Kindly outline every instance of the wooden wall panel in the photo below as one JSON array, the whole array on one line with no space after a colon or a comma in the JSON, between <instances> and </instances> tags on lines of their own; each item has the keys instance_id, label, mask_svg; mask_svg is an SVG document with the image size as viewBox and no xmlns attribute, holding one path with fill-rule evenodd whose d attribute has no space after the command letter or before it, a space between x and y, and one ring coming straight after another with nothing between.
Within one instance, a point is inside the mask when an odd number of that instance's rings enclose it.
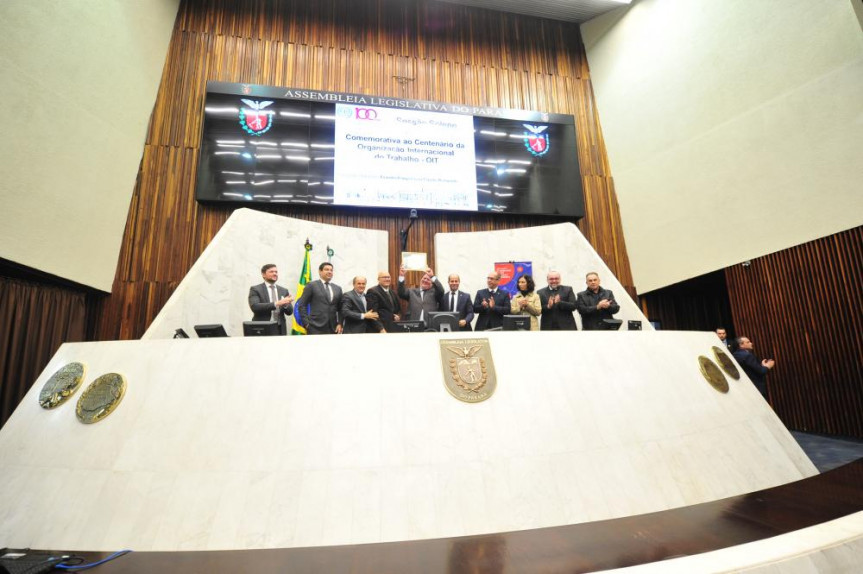
<instances>
[{"instance_id":1,"label":"wooden wall panel","mask_svg":"<svg viewBox=\"0 0 863 574\"><path fill-rule=\"evenodd\" d=\"M186 0L181 3L144 147L141 169L132 200L113 291L100 306L94 334L95 339L137 338L143 333L181 279L230 215L232 207L198 205L193 198L206 82L210 80L326 90L572 114L576 118L578 157L584 177L587 216L577 224L633 296L634 292L614 189L610 175L583 47L576 25L422 0ZM545 217L456 214L425 215L412 227L409 248L434 254L433 237L436 232L502 229L561 222ZM352 209L313 211L292 207L253 206L272 213L333 224L386 230L390 235L391 269L398 268L399 230L407 224L405 214Z\"/></svg>"},{"instance_id":2,"label":"wooden wall panel","mask_svg":"<svg viewBox=\"0 0 863 574\"><path fill-rule=\"evenodd\" d=\"M20 279L20 266L0 259L0 366L0 428L4 424L54 354L64 342L84 341L87 319L87 293L82 289L60 285L46 285L41 276L30 279Z\"/></svg>"},{"instance_id":3,"label":"wooden wall panel","mask_svg":"<svg viewBox=\"0 0 863 574\"><path fill-rule=\"evenodd\" d=\"M726 269L726 278L737 335L748 336L754 342L756 354L763 358L774 357L777 365L768 375L770 399L776 412L791 429L863 438L863 297L863 226L854 229L752 260L749 266L738 265Z\"/></svg>"},{"instance_id":4,"label":"wooden wall panel","mask_svg":"<svg viewBox=\"0 0 863 574\"><path fill-rule=\"evenodd\" d=\"M723 326L730 337L736 333L725 278L725 270L719 270L711 273L641 295L640 300L642 311L651 321L660 321L662 330L681 330L712 331Z\"/></svg>"}]
</instances>

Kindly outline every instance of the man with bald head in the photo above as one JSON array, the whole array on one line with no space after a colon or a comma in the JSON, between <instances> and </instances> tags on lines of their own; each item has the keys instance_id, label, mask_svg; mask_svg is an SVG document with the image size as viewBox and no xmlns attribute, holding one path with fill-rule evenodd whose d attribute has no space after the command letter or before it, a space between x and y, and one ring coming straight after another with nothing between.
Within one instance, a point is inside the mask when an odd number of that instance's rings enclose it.
<instances>
[{"instance_id":1,"label":"man with bald head","mask_svg":"<svg viewBox=\"0 0 863 574\"><path fill-rule=\"evenodd\" d=\"M542 308L541 323L540 330L578 330L573 314L576 308L576 296L572 287L560 284L561 276L557 270L550 270L547 275L548 286L538 291Z\"/></svg>"},{"instance_id":2,"label":"man with bald head","mask_svg":"<svg viewBox=\"0 0 863 574\"><path fill-rule=\"evenodd\" d=\"M365 291L367 281L365 277L357 276L352 281L353 289L343 294L341 301L341 314L343 325L343 333L350 334L375 333L379 331L375 325L379 318L379 314L375 311L370 309L366 298Z\"/></svg>"},{"instance_id":3,"label":"man with bald head","mask_svg":"<svg viewBox=\"0 0 863 574\"><path fill-rule=\"evenodd\" d=\"M443 287L429 267L421 278L419 287L409 289L405 287L405 266L401 265L399 276L398 294L400 298L408 301L407 320L422 320L427 328L429 324L429 313L439 310L440 301L444 293Z\"/></svg>"},{"instance_id":4,"label":"man with bald head","mask_svg":"<svg viewBox=\"0 0 863 574\"><path fill-rule=\"evenodd\" d=\"M375 331L383 333L399 332L394 322L401 321L401 304L397 294L392 288L391 276L388 271L380 271L377 276L378 284L367 291L367 300L369 308L378 313L379 317L374 324Z\"/></svg>"},{"instance_id":5,"label":"man with bald head","mask_svg":"<svg viewBox=\"0 0 863 574\"><path fill-rule=\"evenodd\" d=\"M487 275L487 288L478 291L474 300L474 311L477 316L475 330L480 331L503 328L503 316L510 313L510 304L509 295L498 288L501 277L500 273L494 270Z\"/></svg>"},{"instance_id":6,"label":"man with bald head","mask_svg":"<svg viewBox=\"0 0 863 574\"><path fill-rule=\"evenodd\" d=\"M601 287L599 273L591 272L586 275L586 283L587 289L577 294L576 308L581 316L583 330L602 330L605 319L613 319L613 315L619 312L619 305L615 300L612 291Z\"/></svg>"}]
</instances>

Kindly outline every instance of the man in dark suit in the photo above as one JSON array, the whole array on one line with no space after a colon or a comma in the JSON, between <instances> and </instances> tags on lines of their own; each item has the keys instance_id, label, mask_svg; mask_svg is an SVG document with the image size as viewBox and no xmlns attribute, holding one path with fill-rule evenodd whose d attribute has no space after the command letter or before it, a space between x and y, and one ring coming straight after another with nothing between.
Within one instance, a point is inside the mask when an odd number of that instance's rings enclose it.
<instances>
[{"instance_id":1,"label":"man in dark suit","mask_svg":"<svg viewBox=\"0 0 863 574\"><path fill-rule=\"evenodd\" d=\"M602 330L604 319L613 319L613 315L619 311L619 306L614 299L614 295L610 290L601 288L599 275L595 272L591 272L586 275L587 290L577 294L576 308L581 316L583 330Z\"/></svg>"},{"instance_id":2,"label":"man in dark suit","mask_svg":"<svg viewBox=\"0 0 863 574\"><path fill-rule=\"evenodd\" d=\"M286 288L276 285L278 278L278 270L276 264L265 264L261 269L261 274L264 282L258 285L254 285L250 289L248 297L249 306L253 313L252 321L274 321L278 323L280 335L287 335L287 319L293 312L293 299Z\"/></svg>"},{"instance_id":3,"label":"man in dark suit","mask_svg":"<svg viewBox=\"0 0 863 574\"><path fill-rule=\"evenodd\" d=\"M369 309L365 291L367 281L365 277L357 276L352 281L353 289L342 295L341 308L341 317L343 325L343 333L351 334L376 333L379 316L377 312Z\"/></svg>"},{"instance_id":4,"label":"man in dark suit","mask_svg":"<svg viewBox=\"0 0 863 574\"><path fill-rule=\"evenodd\" d=\"M758 390L767 401L768 397L768 390L766 382L766 373L775 366L775 361L771 359L758 360L753 351L754 345L748 337L738 337L736 341L737 350L733 352L733 355Z\"/></svg>"},{"instance_id":5,"label":"man in dark suit","mask_svg":"<svg viewBox=\"0 0 863 574\"><path fill-rule=\"evenodd\" d=\"M391 274L387 271L382 271L378 273L378 285L369 289L366 294L369 309L376 311L380 317L375 323L375 331L384 333L399 332L394 323L401 320L401 304L398 296L391 286Z\"/></svg>"},{"instance_id":6,"label":"man in dark suit","mask_svg":"<svg viewBox=\"0 0 863 574\"><path fill-rule=\"evenodd\" d=\"M576 295L571 286L560 285L561 277L559 272L553 270L548 272L547 277L548 286L538 290L542 308L540 330L577 330L576 322L573 315L576 308Z\"/></svg>"},{"instance_id":7,"label":"man in dark suit","mask_svg":"<svg viewBox=\"0 0 863 574\"><path fill-rule=\"evenodd\" d=\"M427 328L429 324L429 313L439 310L440 299L444 292L443 287L430 268L426 270L421 279L419 288L405 288L405 267L401 266L399 276L398 294L401 299L408 301L407 320L423 320Z\"/></svg>"},{"instance_id":8,"label":"man in dark suit","mask_svg":"<svg viewBox=\"0 0 863 574\"><path fill-rule=\"evenodd\" d=\"M302 324L304 325L308 334L339 334L343 331L338 316L342 295L342 291L340 287L332 282L333 272L332 263L326 262L319 265L319 275L320 279L309 282L304 288L303 293L297 303L298 310Z\"/></svg>"},{"instance_id":9,"label":"man in dark suit","mask_svg":"<svg viewBox=\"0 0 863 574\"><path fill-rule=\"evenodd\" d=\"M471 325L474 317L473 306L469 294L464 292L459 291L460 281L459 275L455 274L451 274L448 278L449 291L445 293L441 301L440 311L455 312L459 313L459 331L472 331Z\"/></svg>"},{"instance_id":10,"label":"man in dark suit","mask_svg":"<svg viewBox=\"0 0 863 574\"><path fill-rule=\"evenodd\" d=\"M475 330L480 331L501 328L503 324L503 316L511 313L509 295L498 288L501 276L497 271L491 271L487 277L487 288L478 291L474 300L473 309L477 316Z\"/></svg>"}]
</instances>

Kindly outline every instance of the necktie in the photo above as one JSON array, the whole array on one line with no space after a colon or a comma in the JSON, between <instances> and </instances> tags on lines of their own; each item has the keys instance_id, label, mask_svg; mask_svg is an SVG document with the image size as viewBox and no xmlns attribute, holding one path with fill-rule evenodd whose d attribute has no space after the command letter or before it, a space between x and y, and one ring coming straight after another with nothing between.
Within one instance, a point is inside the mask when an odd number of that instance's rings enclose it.
<instances>
[{"instance_id":1,"label":"necktie","mask_svg":"<svg viewBox=\"0 0 863 574\"><path fill-rule=\"evenodd\" d=\"M333 297L332 296L332 292L330 288L330 286L328 282L324 283L328 298L328 299L331 303Z\"/></svg>"},{"instance_id":2,"label":"necktie","mask_svg":"<svg viewBox=\"0 0 863 574\"><path fill-rule=\"evenodd\" d=\"M367 311L366 300L364 294L360 294L360 298L362 303L363 308L363 312L365 312Z\"/></svg>"},{"instance_id":3,"label":"necktie","mask_svg":"<svg viewBox=\"0 0 863 574\"><path fill-rule=\"evenodd\" d=\"M270 284L269 286L271 297L271 302L275 304L277 300L277 296L275 286L274 284ZM274 321L278 321L278 308L274 308L272 314L272 318Z\"/></svg>"},{"instance_id":4,"label":"necktie","mask_svg":"<svg viewBox=\"0 0 863 574\"><path fill-rule=\"evenodd\" d=\"M450 300L451 306L451 311L455 312L456 310L456 292L451 292L451 302Z\"/></svg>"}]
</instances>

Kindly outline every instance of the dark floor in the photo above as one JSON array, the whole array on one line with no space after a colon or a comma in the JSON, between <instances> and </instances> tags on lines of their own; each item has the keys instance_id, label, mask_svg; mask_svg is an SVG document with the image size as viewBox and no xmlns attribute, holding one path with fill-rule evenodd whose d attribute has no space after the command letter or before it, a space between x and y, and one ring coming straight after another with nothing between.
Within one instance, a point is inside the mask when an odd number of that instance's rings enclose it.
<instances>
[{"instance_id":1,"label":"dark floor","mask_svg":"<svg viewBox=\"0 0 863 574\"><path fill-rule=\"evenodd\" d=\"M797 431L790 431L794 438L820 472L825 472L863 457L863 441L847 438L837 438L805 433Z\"/></svg>"}]
</instances>

